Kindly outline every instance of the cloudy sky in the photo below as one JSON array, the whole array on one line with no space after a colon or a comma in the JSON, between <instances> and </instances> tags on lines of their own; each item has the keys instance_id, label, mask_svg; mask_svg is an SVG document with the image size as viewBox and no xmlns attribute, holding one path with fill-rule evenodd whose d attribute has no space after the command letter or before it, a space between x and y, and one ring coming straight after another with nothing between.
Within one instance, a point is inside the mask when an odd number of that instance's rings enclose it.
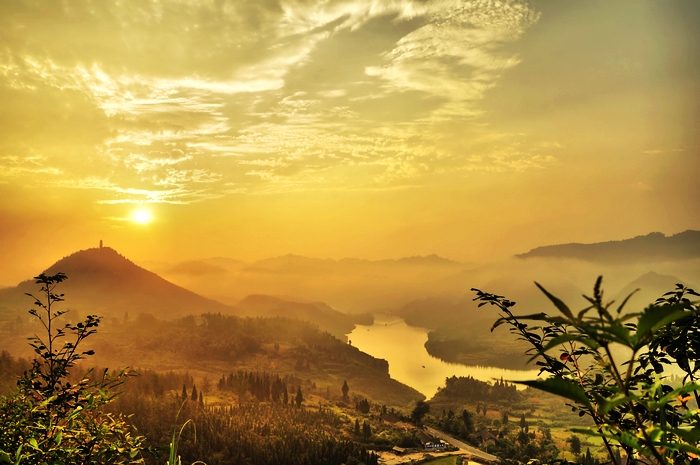
<instances>
[{"instance_id":1,"label":"cloudy sky","mask_svg":"<svg viewBox=\"0 0 700 465\"><path fill-rule=\"evenodd\" d=\"M674 233L700 225L700 3L694 0L575 1L353 0L4 0L0 7L0 284L14 284L66 254L104 242L137 261L227 256L249 260L288 253L320 257L392 258L433 253L463 261L498 258L549 243L619 239L655 231Z\"/></svg>"}]
</instances>

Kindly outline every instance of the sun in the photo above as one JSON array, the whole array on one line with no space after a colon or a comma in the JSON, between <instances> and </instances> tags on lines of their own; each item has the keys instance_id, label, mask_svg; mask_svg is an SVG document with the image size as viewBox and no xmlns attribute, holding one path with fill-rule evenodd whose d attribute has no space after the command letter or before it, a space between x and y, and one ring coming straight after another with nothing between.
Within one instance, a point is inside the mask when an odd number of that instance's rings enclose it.
<instances>
[{"instance_id":1,"label":"sun","mask_svg":"<svg viewBox=\"0 0 700 465\"><path fill-rule=\"evenodd\" d=\"M144 209L138 209L133 212L131 218L135 222L141 224L146 224L152 222L152 215L148 210Z\"/></svg>"}]
</instances>

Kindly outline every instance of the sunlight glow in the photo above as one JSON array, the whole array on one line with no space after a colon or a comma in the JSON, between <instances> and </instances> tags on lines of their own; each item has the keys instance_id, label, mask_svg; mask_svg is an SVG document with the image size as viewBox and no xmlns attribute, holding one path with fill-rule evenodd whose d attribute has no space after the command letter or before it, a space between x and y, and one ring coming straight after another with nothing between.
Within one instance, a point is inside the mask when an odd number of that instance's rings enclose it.
<instances>
[{"instance_id":1,"label":"sunlight glow","mask_svg":"<svg viewBox=\"0 0 700 465\"><path fill-rule=\"evenodd\" d=\"M142 224L146 224L152 222L152 216L150 212L144 209L140 209L133 212L132 216L132 220L137 223Z\"/></svg>"}]
</instances>

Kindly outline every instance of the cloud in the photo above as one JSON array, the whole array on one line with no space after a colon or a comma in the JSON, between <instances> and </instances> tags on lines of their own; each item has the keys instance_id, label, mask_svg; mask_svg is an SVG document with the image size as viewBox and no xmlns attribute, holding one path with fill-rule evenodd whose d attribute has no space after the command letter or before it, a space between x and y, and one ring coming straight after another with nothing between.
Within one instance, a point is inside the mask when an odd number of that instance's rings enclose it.
<instances>
[{"instance_id":1,"label":"cloud","mask_svg":"<svg viewBox=\"0 0 700 465\"><path fill-rule=\"evenodd\" d=\"M507 156L497 152L479 157L455 149L454 121L476 121L482 113L479 103L505 70L517 65L519 58L503 46L519 39L539 17L530 6L517 1L407 0L310 0L195 2L132 0L62 4L40 7L29 1L18 0L0 19L4 34L0 48L0 93L11 98L0 116L20 115L28 98L51 95L53 122L72 107L72 119L84 114L85 121L65 123L46 135L39 107L25 120L36 120L35 139L11 135L9 129L0 150L0 157L40 154L42 165L0 158L0 168L5 176L29 176L42 170L68 178L51 185L102 190L108 196L99 202L194 202L232 192L265 192L271 189L371 189L392 184L419 185L421 177L449 169L473 169L479 158L485 166L521 170L546 166L549 160L527 149ZM486 130L476 122L468 130L479 136Z\"/></svg>"},{"instance_id":2,"label":"cloud","mask_svg":"<svg viewBox=\"0 0 700 465\"><path fill-rule=\"evenodd\" d=\"M496 85L501 72L518 64L519 59L514 55L498 51L502 44L516 40L539 18L527 5L510 2L436 2L424 6L422 14L426 15L427 23L401 38L393 49L385 55L387 65L367 67L366 73L371 76L377 76L387 81L386 87L391 90L400 91L414 90L444 98L446 102L432 113L434 117L469 116L474 114L474 101L482 99L486 90Z\"/></svg>"}]
</instances>

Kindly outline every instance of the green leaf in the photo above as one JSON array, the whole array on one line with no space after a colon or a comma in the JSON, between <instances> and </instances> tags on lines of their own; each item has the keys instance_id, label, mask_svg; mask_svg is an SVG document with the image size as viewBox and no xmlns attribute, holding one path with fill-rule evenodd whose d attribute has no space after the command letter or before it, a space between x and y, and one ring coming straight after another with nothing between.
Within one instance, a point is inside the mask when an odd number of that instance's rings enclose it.
<instances>
[{"instance_id":1,"label":"green leaf","mask_svg":"<svg viewBox=\"0 0 700 465\"><path fill-rule=\"evenodd\" d=\"M700 455L700 449L697 448L690 444L685 444L681 443L679 444L672 444L679 450L688 453L692 453L696 455Z\"/></svg>"},{"instance_id":2,"label":"green leaf","mask_svg":"<svg viewBox=\"0 0 700 465\"><path fill-rule=\"evenodd\" d=\"M672 428L667 430L676 435L684 440L689 443L693 444L697 444L700 440L700 427L696 427L694 428L690 429Z\"/></svg>"},{"instance_id":3,"label":"green leaf","mask_svg":"<svg viewBox=\"0 0 700 465\"><path fill-rule=\"evenodd\" d=\"M550 293L543 287L539 283L535 282L536 286L543 292L561 312L571 320L575 320L572 312L564 302Z\"/></svg>"},{"instance_id":4,"label":"green leaf","mask_svg":"<svg viewBox=\"0 0 700 465\"><path fill-rule=\"evenodd\" d=\"M524 385L560 396L591 408L591 404L586 394L584 389L579 385L570 380L559 377L549 377L549 378L527 381L510 381L515 383Z\"/></svg>"},{"instance_id":5,"label":"green leaf","mask_svg":"<svg viewBox=\"0 0 700 465\"><path fill-rule=\"evenodd\" d=\"M623 301L618 307L616 313L619 315L622 311L624 307L632 296L639 291L641 290L638 288L631 292Z\"/></svg>"},{"instance_id":6,"label":"green leaf","mask_svg":"<svg viewBox=\"0 0 700 465\"><path fill-rule=\"evenodd\" d=\"M562 334L553 338L543 347L542 352L546 352L551 349L557 347L566 342L578 339L578 336L574 334L570 334Z\"/></svg>"},{"instance_id":7,"label":"green leaf","mask_svg":"<svg viewBox=\"0 0 700 465\"><path fill-rule=\"evenodd\" d=\"M599 337L607 339L607 342L615 342L628 347L632 347L633 343L630 337L630 330L625 326L617 322L614 322L609 325L601 327L597 326L590 326L588 331L601 333Z\"/></svg>"},{"instance_id":8,"label":"green leaf","mask_svg":"<svg viewBox=\"0 0 700 465\"><path fill-rule=\"evenodd\" d=\"M560 345L565 342L572 341L576 341L581 343L589 347L594 350L598 349L600 346L597 342L589 338L586 338L579 335L571 334L563 334L552 339L543 347L542 352L546 352L551 349Z\"/></svg>"},{"instance_id":9,"label":"green leaf","mask_svg":"<svg viewBox=\"0 0 700 465\"><path fill-rule=\"evenodd\" d=\"M35 438L30 438L29 443L31 447L37 450L39 449L38 443L37 442Z\"/></svg>"},{"instance_id":10,"label":"green leaf","mask_svg":"<svg viewBox=\"0 0 700 465\"><path fill-rule=\"evenodd\" d=\"M654 409L663 408L663 406L676 399L683 394L686 394L695 391L700 390L700 385L693 383L689 383L678 388L668 393L661 398L656 402L651 403L648 408Z\"/></svg>"},{"instance_id":11,"label":"green leaf","mask_svg":"<svg viewBox=\"0 0 700 465\"><path fill-rule=\"evenodd\" d=\"M635 396L626 396L622 395L611 399L607 399L597 395L595 395L595 399L597 404L597 409L598 413L602 418L606 415L612 410L618 406L638 398Z\"/></svg>"},{"instance_id":12,"label":"green leaf","mask_svg":"<svg viewBox=\"0 0 700 465\"><path fill-rule=\"evenodd\" d=\"M645 309L638 321L636 336L638 343L642 343L645 339L647 335L652 333L658 329L672 322L687 316L688 312L682 310L682 306L675 305L661 306L657 306L651 305Z\"/></svg>"},{"instance_id":13,"label":"green leaf","mask_svg":"<svg viewBox=\"0 0 700 465\"><path fill-rule=\"evenodd\" d=\"M11 455L6 452L2 450L0 450L0 462L12 463L11 462Z\"/></svg>"}]
</instances>

